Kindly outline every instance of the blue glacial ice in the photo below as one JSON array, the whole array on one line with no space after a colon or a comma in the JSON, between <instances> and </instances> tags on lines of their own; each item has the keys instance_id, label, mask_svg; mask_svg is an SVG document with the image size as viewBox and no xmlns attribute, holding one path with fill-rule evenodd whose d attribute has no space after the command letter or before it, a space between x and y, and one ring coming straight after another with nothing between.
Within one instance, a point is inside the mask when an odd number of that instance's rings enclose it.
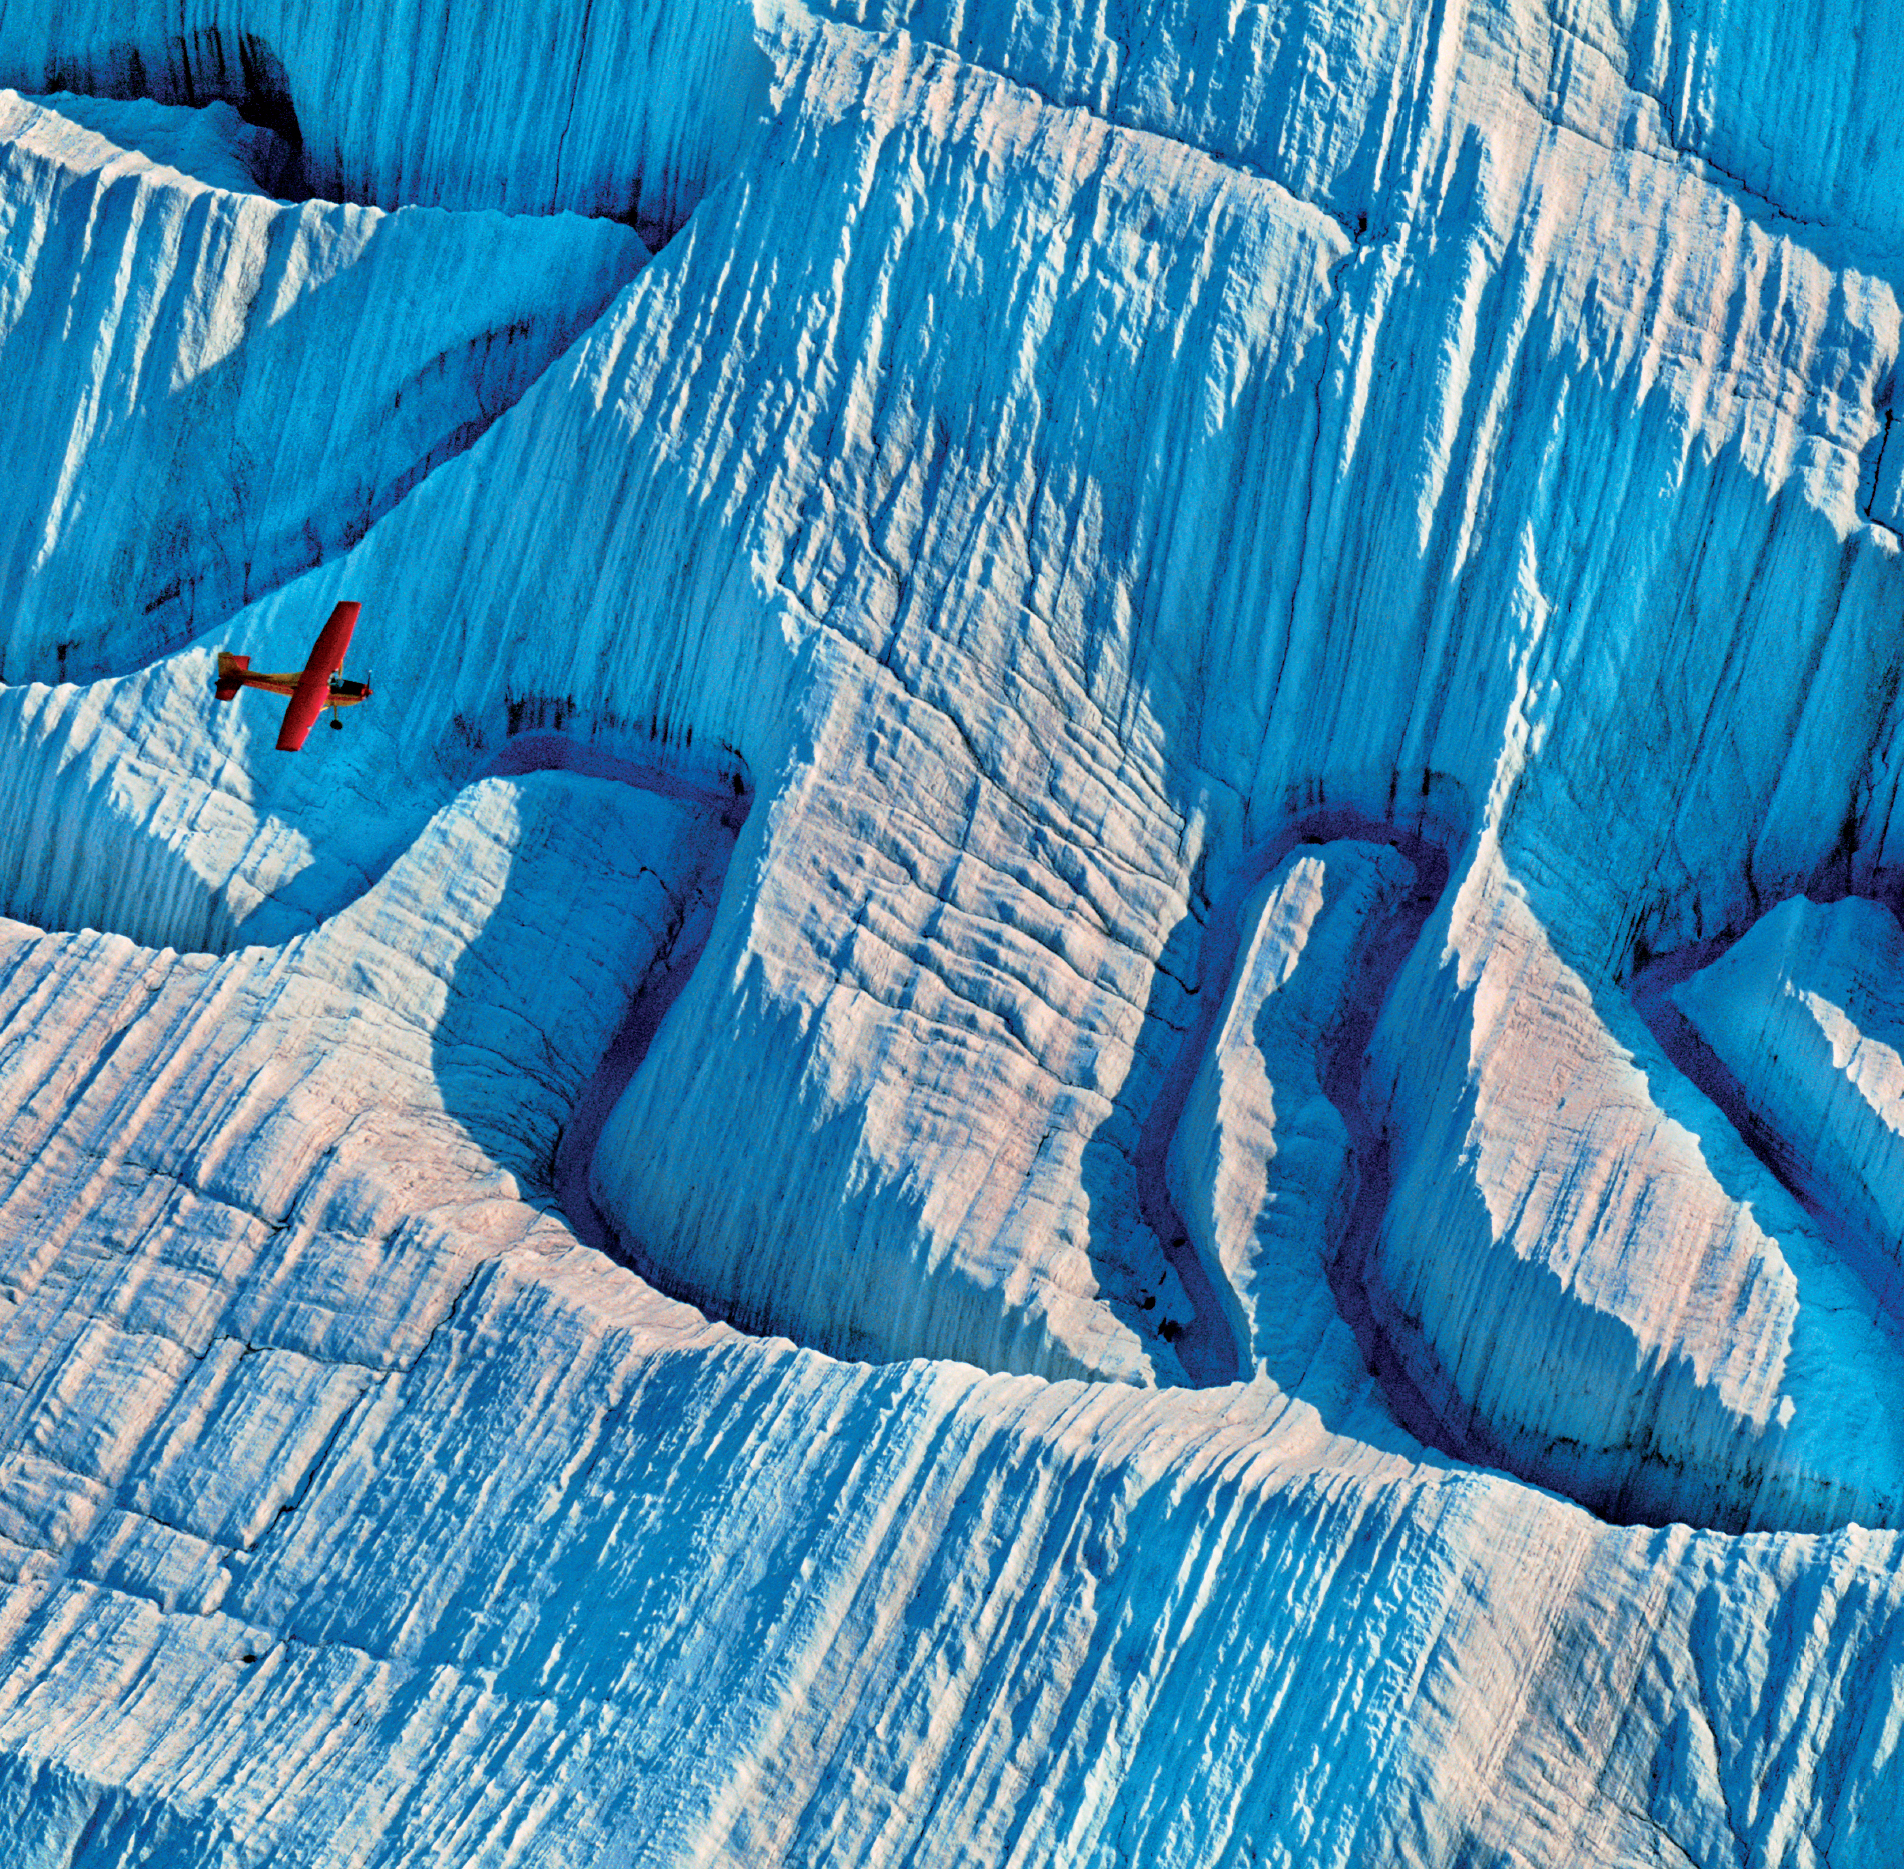
<instances>
[{"instance_id":1,"label":"blue glacial ice","mask_svg":"<svg viewBox=\"0 0 1904 1869\"><path fill-rule=\"evenodd\" d=\"M23 1864L1889 1864L1904 1828L1904 1294L1898 1289L1903 441L1897 441L1904 25L1878 6L1281 0L1256 8L578 0L351 10L273 0L0 0L0 1020L0 1855ZM338 599L357 599L375 698L287 759L268 697L210 702L218 650L292 669Z\"/></svg>"}]
</instances>

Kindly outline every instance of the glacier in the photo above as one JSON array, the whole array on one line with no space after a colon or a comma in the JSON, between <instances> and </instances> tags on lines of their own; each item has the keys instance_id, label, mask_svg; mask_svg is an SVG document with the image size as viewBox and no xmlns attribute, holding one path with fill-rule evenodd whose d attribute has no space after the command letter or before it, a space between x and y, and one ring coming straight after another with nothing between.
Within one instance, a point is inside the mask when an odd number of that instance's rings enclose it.
<instances>
[{"instance_id":1,"label":"glacier","mask_svg":"<svg viewBox=\"0 0 1904 1869\"><path fill-rule=\"evenodd\" d=\"M1688 1067L1711 1075L1714 1094L1874 1290L1892 1299L1904 1246L1897 1153L1904 1136L1904 1073L1895 986L1904 956L1904 932L1885 905L1853 896L1822 904L1794 896L1756 922L1739 941L1669 992L1698 1050Z\"/></svg>"},{"instance_id":2,"label":"glacier","mask_svg":"<svg viewBox=\"0 0 1904 1869\"><path fill-rule=\"evenodd\" d=\"M1904 1288L1898 1280L1903 443L1897 443L1904 26L1857 0L1780 11L1738 0L1279 0L1251 9L569 0L352 12L271 0L0 5L0 358L10 470L0 560L0 1838L18 1863L1884 1864L1904 1830ZM376 697L286 759L265 697L210 704L218 650L290 669L346 597Z\"/></svg>"},{"instance_id":3,"label":"glacier","mask_svg":"<svg viewBox=\"0 0 1904 1869\"><path fill-rule=\"evenodd\" d=\"M7 299L0 311L0 393L37 411L10 451L8 536L0 541L0 598L11 616L0 676L9 682L89 678L146 663L353 543L436 465L468 444L544 370L647 258L636 236L610 222L419 211L388 215L347 204L278 204L251 177L271 170L271 138L222 104L202 112L54 97L46 105L0 96ZM102 536L122 541L103 557L93 547ZM379 315L407 302L412 318Z\"/></svg>"}]
</instances>

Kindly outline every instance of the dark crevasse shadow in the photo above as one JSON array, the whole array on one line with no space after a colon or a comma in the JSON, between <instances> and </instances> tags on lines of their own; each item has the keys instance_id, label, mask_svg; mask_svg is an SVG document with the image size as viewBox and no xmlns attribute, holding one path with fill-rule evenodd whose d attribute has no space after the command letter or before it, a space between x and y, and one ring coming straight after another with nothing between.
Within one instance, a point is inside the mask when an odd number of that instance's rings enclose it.
<instances>
[{"instance_id":1,"label":"dark crevasse shadow","mask_svg":"<svg viewBox=\"0 0 1904 1869\"><path fill-rule=\"evenodd\" d=\"M619 1258L629 1258L592 1194L592 1173L596 1148L607 1119L641 1065L661 1025L690 978L707 945L718 903L718 891L702 887L697 891L663 950L651 961L629 1001L627 1011L575 1105L556 1152L552 1175L555 1194L573 1231L587 1244ZM718 861L723 876L734 846L731 832L725 836Z\"/></svg>"},{"instance_id":2,"label":"dark crevasse shadow","mask_svg":"<svg viewBox=\"0 0 1904 1869\"><path fill-rule=\"evenodd\" d=\"M1218 911L1193 903L1168 938L1154 969L1144 1016L1145 1039L1160 1033L1162 1042L1140 1040L1115 1108L1081 1153L1080 1176L1092 1216L1092 1258L1102 1263L1101 1231L1146 1228L1156 1240L1191 1309L1188 1318L1157 1317L1153 1329L1195 1387L1219 1386L1244 1379L1244 1362L1236 1331L1169 1195L1162 1166L1184 1101L1208 1039L1206 1009L1221 1003L1224 987L1208 978L1223 937L1212 932ZM1113 1140L1119 1129L1136 1137L1127 1148ZM1122 1264L1104 1268L1111 1279L1124 1274ZM1228 964L1233 964L1235 939L1232 931Z\"/></svg>"},{"instance_id":3,"label":"dark crevasse shadow","mask_svg":"<svg viewBox=\"0 0 1904 1869\"><path fill-rule=\"evenodd\" d=\"M530 732L510 742L489 766L495 772L559 767L613 776L654 795L696 804L713 815L718 829L675 929L637 984L621 1021L576 1104L553 1163L553 1185L571 1227L587 1244L627 1260L591 1192L594 1155L604 1124L646 1057L653 1040L705 951L736 844L754 800L740 760L709 773L666 767L657 755L646 762L621 758L550 733Z\"/></svg>"},{"instance_id":4,"label":"dark crevasse shadow","mask_svg":"<svg viewBox=\"0 0 1904 1869\"><path fill-rule=\"evenodd\" d=\"M1396 1421L1425 1445L1461 1458L1475 1458L1476 1440L1449 1434L1441 1415L1410 1376L1396 1343L1374 1271L1373 1253L1392 1190L1389 1137L1369 1116L1363 1090L1369 1044L1390 990L1446 890L1451 865L1446 847L1434 840L1352 818L1331 825L1329 835L1390 844L1413 865L1417 881L1407 901L1380 929L1364 961L1361 989L1352 996L1323 1073L1323 1090L1348 1127L1354 1193L1345 1225L1325 1263L1336 1307L1354 1335L1366 1368L1374 1376Z\"/></svg>"},{"instance_id":5,"label":"dark crevasse shadow","mask_svg":"<svg viewBox=\"0 0 1904 1869\"><path fill-rule=\"evenodd\" d=\"M722 743L694 755L691 732L680 746L655 722L646 734L606 719L597 710L585 715L572 698L529 696L508 700L501 744L478 765L472 777L504 777L552 769L611 779L660 797L699 804L716 813L732 837L737 836L752 807L753 785L747 761L737 750ZM490 743L475 726L459 717L458 732L473 747ZM587 720L587 739L563 730L565 722Z\"/></svg>"},{"instance_id":6,"label":"dark crevasse shadow","mask_svg":"<svg viewBox=\"0 0 1904 1869\"><path fill-rule=\"evenodd\" d=\"M559 773L578 781L576 823L559 807L532 828L533 846L513 857L501 901L457 962L452 990L468 1011L447 1021L435 1048L446 1109L485 1150L552 1194L577 1237L626 1261L589 1191L594 1152L602 1127L705 949L738 833L753 799L735 775L662 759L639 762L560 734L543 732L511 740L478 777L519 779ZM626 788L626 806L603 808L600 787ZM510 1032L525 1047L517 1074L506 1068ZM509 1013L513 997L519 1017L484 1020L483 1012Z\"/></svg>"},{"instance_id":7,"label":"dark crevasse shadow","mask_svg":"<svg viewBox=\"0 0 1904 1869\"><path fill-rule=\"evenodd\" d=\"M267 40L257 33L211 27L168 36L147 48L123 40L88 56L57 58L48 65L46 88L125 101L139 98L196 109L219 101L232 104L245 121L274 133L284 154L271 174L259 176L259 183L280 200L310 199L305 171L304 138L284 63Z\"/></svg>"},{"instance_id":8,"label":"dark crevasse shadow","mask_svg":"<svg viewBox=\"0 0 1904 1869\"><path fill-rule=\"evenodd\" d=\"M1130 1093L1149 1099L1126 1170L1134 1181L1134 1205L1180 1281L1195 1313L1184 1328L1160 1330L1193 1384L1210 1387L1248 1379L1253 1364L1218 1288L1222 1268L1206 1265L1172 1199L1166 1165L1192 1087L1216 1036L1244 943L1243 909L1254 891L1298 848L1349 839L1396 849L1415 870L1417 881L1402 907L1390 916L1368 949L1321 1069L1322 1089L1344 1122L1350 1141L1348 1169L1356 1189L1346 1230L1325 1262L1335 1302L1402 1425L1431 1445L1445 1447L1449 1438L1432 1409L1412 1387L1363 1288L1368 1252L1388 1200L1387 1144L1363 1111L1361 1084L1366 1046L1389 987L1445 887L1450 865L1439 842L1344 808L1300 817L1245 853L1199 920L1192 914L1174 931L1154 979L1146 1019L1156 1021L1187 1008L1189 1023L1165 1045L1167 1060ZM1114 1212L1130 1198L1111 1180L1126 1158L1108 1148L1085 1151L1085 1182L1095 1211ZM1186 993L1177 986L1178 968L1193 984Z\"/></svg>"},{"instance_id":9,"label":"dark crevasse shadow","mask_svg":"<svg viewBox=\"0 0 1904 1869\"><path fill-rule=\"evenodd\" d=\"M1796 1139L1783 1134L1755 1111L1743 1085L1674 1001L1673 990L1721 959L1749 932L1754 923L1656 955L1641 954L1627 984L1631 1002L1671 1063L1712 1105L1790 1196L1904 1336L1904 1268L1877 1250L1863 1234L1817 1198L1802 1161L1795 1155ZM1823 905L1857 896L1877 902L1904 921L1904 877L1878 874L1865 891L1819 877L1797 894ZM1894 1027L1869 1034L1904 1054L1904 1031Z\"/></svg>"}]
</instances>

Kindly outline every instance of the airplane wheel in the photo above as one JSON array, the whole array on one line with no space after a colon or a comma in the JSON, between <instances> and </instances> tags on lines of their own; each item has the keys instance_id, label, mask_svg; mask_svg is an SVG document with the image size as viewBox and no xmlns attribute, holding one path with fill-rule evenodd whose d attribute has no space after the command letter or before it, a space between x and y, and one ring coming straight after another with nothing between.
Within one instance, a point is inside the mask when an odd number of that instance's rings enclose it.
<instances>
[{"instance_id":1,"label":"airplane wheel","mask_svg":"<svg viewBox=\"0 0 1904 1869\"><path fill-rule=\"evenodd\" d=\"M342 731L342 726L341 719L334 718L329 724L332 730Z\"/></svg>"}]
</instances>

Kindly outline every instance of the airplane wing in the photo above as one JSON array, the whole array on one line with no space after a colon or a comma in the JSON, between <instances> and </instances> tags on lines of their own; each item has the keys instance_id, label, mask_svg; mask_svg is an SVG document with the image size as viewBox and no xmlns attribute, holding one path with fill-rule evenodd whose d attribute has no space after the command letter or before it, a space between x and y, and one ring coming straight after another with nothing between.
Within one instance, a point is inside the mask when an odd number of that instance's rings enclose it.
<instances>
[{"instance_id":1,"label":"airplane wing","mask_svg":"<svg viewBox=\"0 0 1904 1869\"><path fill-rule=\"evenodd\" d=\"M287 706L276 743L278 750L295 751L301 749L310 730L328 702L331 678L341 666L361 607L355 602L338 602L321 632Z\"/></svg>"}]
</instances>

